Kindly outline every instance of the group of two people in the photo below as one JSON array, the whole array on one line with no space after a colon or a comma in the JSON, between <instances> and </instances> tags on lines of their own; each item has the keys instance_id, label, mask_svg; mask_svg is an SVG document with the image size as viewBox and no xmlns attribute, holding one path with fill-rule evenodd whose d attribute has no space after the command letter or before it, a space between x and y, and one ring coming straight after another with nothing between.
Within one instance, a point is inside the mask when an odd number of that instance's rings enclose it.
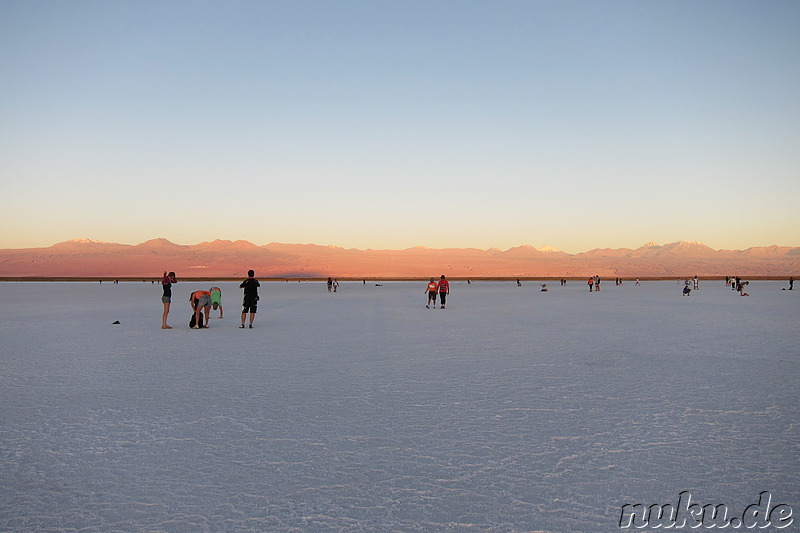
<instances>
[{"instance_id":1,"label":"group of two people","mask_svg":"<svg viewBox=\"0 0 800 533\"><path fill-rule=\"evenodd\" d=\"M219 318L223 318L223 310L221 302L221 288L212 286L208 291L202 290L192 292L189 297L189 302L194 312L193 329L208 328L211 308L220 310ZM246 315L250 313L249 328L253 327L254 318L257 311L258 293L259 282L255 278L254 270L248 270L248 277L240 284L240 288L244 289L244 293L240 328L245 328ZM170 308L172 293L171 289L172 283L177 283L175 272L164 272L162 279L163 294L162 299L163 306L162 321L161 329L173 329L166 323ZM200 325L203 323L201 315L205 318L205 325Z\"/></svg>"},{"instance_id":2,"label":"group of two people","mask_svg":"<svg viewBox=\"0 0 800 533\"><path fill-rule=\"evenodd\" d=\"M438 284L432 276L425 290L428 296L426 308L431 308L432 305L435 310L437 292L439 296L441 309L445 309L447 295L449 295L449 283L443 274L438 282Z\"/></svg>"},{"instance_id":3,"label":"group of two people","mask_svg":"<svg viewBox=\"0 0 800 533\"><path fill-rule=\"evenodd\" d=\"M202 290L195 291L190 294L189 299L190 305L194 312L194 320L189 324L193 329L208 328L210 320L210 311L213 306L214 310L220 309L219 318L223 318L223 311L221 303L221 289L218 287L211 287L208 291ZM202 316L200 315L204 315L204 321Z\"/></svg>"}]
</instances>

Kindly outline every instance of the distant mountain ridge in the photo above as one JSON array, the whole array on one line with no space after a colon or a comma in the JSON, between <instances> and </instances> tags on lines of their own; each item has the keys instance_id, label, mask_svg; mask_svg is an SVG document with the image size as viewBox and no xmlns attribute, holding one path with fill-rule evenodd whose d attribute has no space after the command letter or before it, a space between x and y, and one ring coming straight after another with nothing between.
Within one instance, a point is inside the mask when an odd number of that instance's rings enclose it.
<instances>
[{"instance_id":1,"label":"distant mountain ridge","mask_svg":"<svg viewBox=\"0 0 800 533\"><path fill-rule=\"evenodd\" d=\"M800 273L800 248L784 246L755 247L744 250L715 250L700 242L682 241L661 245L651 241L636 249L596 249L571 255L548 246L538 249L527 244L509 249L438 249L416 247L400 250L347 249L330 245L273 243L258 245L242 240L217 240L191 245L176 244L162 237L134 245L103 242L89 239L75 239L40 248L0 250L0 277L139 277L146 279L160 276L165 269L175 271L179 276L226 277L241 277L252 267L260 277L291 277L416 278L442 274L454 277L575 277L597 275L608 277L662 277L742 275L751 276L786 276Z\"/></svg>"}]
</instances>

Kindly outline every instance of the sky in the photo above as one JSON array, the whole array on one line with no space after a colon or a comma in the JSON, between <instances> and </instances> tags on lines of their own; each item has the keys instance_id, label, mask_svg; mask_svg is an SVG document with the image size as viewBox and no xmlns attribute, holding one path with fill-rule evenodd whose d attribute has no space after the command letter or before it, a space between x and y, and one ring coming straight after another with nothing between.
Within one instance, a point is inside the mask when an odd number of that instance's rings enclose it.
<instances>
[{"instance_id":1,"label":"sky","mask_svg":"<svg viewBox=\"0 0 800 533\"><path fill-rule=\"evenodd\" d=\"M0 248L41 247L76 238L135 244L158 237L185 245L218 239L331 245L364 249L549 246L572 253L598 248L636 248L647 242L700 241L720 250L772 245L800 246L800 90L800 3L794 0L764 2L722 1L396 1L74 1L3 0L0 6L0 180L4 207L0 213Z\"/></svg>"}]
</instances>

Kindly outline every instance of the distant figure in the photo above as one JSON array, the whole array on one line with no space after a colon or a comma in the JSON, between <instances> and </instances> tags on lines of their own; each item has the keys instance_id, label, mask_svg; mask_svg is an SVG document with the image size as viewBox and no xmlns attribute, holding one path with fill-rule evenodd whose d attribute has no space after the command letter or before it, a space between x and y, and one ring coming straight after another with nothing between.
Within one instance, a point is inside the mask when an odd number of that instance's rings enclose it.
<instances>
[{"instance_id":1,"label":"distant figure","mask_svg":"<svg viewBox=\"0 0 800 533\"><path fill-rule=\"evenodd\" d=\"M794 277L790 277L789 280L789 289L787 290L793 290Z\"/></svg>"},{"instance_id":2,"label":"distant figure","mask_svg":"<svg viewBox=\"0 0 800 533\"><path fill-rule=\"evenodd\" d=\"M738 285L738 290L741 296L749 296L749 295L746 291L745 293L745 288L748 284L749 286L749 281L743 281L745 282L740 282Z\"/></svg>"},{"instance_id":3,"label":"distant figure","mask_svg":"<svg viewBox=\"0 0 800 533\"><path fill-rule=\"evenodd\" d=\"M685 296L689 296L691 292L692 289L690 288L688 284L685 284L682 293Z\"/></svg>"},{"instance_id":4,"label":"distant figure","mask_svg":"<svg viewBox=\"0 0 800 533\"><path fill-rule=\"evenodd\" d=\"M542 284L541 287L541 292L547 292L548 290L547 286L546 284Z\"/></svg>"},{"instance_id":5,"label":"distant figure","mask_svg":"<svg viewBox=\"0 0 800 533\"><path fill-rule=\"evenodd\" d=\"M599 292L600 290L600 285L601 281L599 275L595 275L594 280L595 280L594 289L595 287L595 292Z\"/></svg>"},{"instance_id":6,"label":"distant figure","mask_svg":"<svg viewBox=\"0 0 800 533\"><path fill-rule=\"evenodd\" d=\"M694 290L698 290L699 288L699 280L697 276L695 275L693 279L693 288Z\"/></svg>"},{"instance_id":7,"label":"distant figure","mask_svg":"<svg viewBox=\"0 0 800 533\"><path fill-rule=\"evenodd\" d=\"M259 299L258 292L258 288L261 284L254 278L254 272L252 269L248 271L248 278L243 281L240 285L244 290L240 329L245 328L245 321L247 313L250 312L249 323L249 328L253 329L253 323L255 315L257 311L257 303Z\"/></svg>"},{"instance_id":8,"label":"distant figure","mask_svg":"<svg viewBox=\"0 0 800 533\"><path fill-rule=\"evenodd\" d=\"M469 285L471 284L471 280L469 279L467 279L467 284Z\"/></svg>"},{"instance_id":9,"label":"distant figure","mask_svg":"<svg viewBox=\"0 0 800 533\"><path fill-rule=\"evenodd\" d=\"M588 281L589 292L591 292L593 291L594 283L594 277L590 277Z\"/></svg>"},{"instance_id":10,"label":"distant figure","mask_svg":"<svg viewBox=\"0 0 800 533\"><path fill-rule=\"evenodd\" d=\"M176 277L174 272L170 272L168 273L165 271L161 281L163 290L162 301L163 305L162 322L161 329L173 329L167 323L167 318L169 313L172 293L171 292L171 285L176 282Z\"/></svg>"},{"instance_id":11,"label":"distant figure","mask_svg":"<svg viewBox=\"0 0 800 533\"><path fill-rule=\"evenodd\" d=\"M637 277L635 282L635 286L640 286L640 282L638 277Z\"/></svg>"},{"instance_id":12,"label":"distant figure","mask_svg":"<svg viewBox=\"0 0 800 533\"><path fill-rule=\"evenodd\" d=\"M521 283L520 279L517 279L516 282L517 286L520 287L521 287Z\"/></svg>"},{"instance_id":13,"label":"distant figure","mask_svg":"<svg viewBox=\"0 0 800 533\"><path fill-rule=\"evenodd\" d=\"M219 319L223 319L223 308L221 302L221 289L218 287L213 287L210 289L211 299L211 304L213 309L215 310L219 309Z\"/></svg>"},{"instance_id":14,"label":"distant figure","mask_svg":"<svg viewBox=\"0 0 800 533\"><path fill-rule=\"evenodd\" d=\"M328 277L327 282L327 289L329 293L332 292L333 282L332 278L330 277Z\"/></svg>"},{"instance_id":15,"label":"distant figure","mask_svg":"<svg viewBox=\"0 0 800 533\"><path fill-rule=\"evenodd\" d=\"M449 282L446 280L445 275L441 275L440 280L438 283L438 288L440 303L440 308L445 309L447 295L449 295Z\"/></svg>"},{"instance_id":16,"label":"distant figure","mask_svg":"<svg viewBox=\"0 0 800 533\"><path fill-rule=\"evenodd\" d=\"M338 291L339 284L338 280L334 280L333 283L333 291L334 293Z\"/></svg>"},{"instance_id":17,"label":"distant figure","mask_svg":"<svg viewBox=\"0 0 800 533\"><path fill-rule=\"evenodd\" d=\"M438 288L438 284L432 276L429 282L426 287L425 291L428 297L426 307L430 309L432 305L435 310L436 296Z\"/></svg>"},{"instance_id":18,"label":"distant figure","mask_svg":"<svg viewBox=\"0 0 800 533\"><path fill-rule=\"evenodd\" d=\"M195 322L193 329L201 329L200 322L201 324L200 314L203 313L205 320L204 324L201 328L208 328L211 304L211 295L209 291L195 291L189 296L190 305L194 311Z\"/></svg>"}]
</instances>

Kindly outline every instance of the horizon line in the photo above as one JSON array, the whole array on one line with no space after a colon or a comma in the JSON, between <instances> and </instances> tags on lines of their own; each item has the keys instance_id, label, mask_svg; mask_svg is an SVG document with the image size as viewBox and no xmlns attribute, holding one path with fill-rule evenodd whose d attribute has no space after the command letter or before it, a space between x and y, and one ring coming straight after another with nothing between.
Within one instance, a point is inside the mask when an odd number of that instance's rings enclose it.
<instances>
[{"instance_id":1,"label":"horizon line","mask_svg":"<svg viewBox=\"0 0 800 533\"><path fill-rule=\"evenodd\" d=\"M46 249L60 245L74 244L78 245L83 244L117 245L134 247L153 242L163 242L167 244L182 247L190 247L216 243L244 243L261 248L273 245L300 246L314 246L324 248L365 251L405 251L417 249L437 251L442 250L477 250L486 252L493 251L506 252L520 248L531 249L545 253L561 253L569 255L577 255L599 250L639 250L643 248L661 248L672 245L696 245L708 248L714 251L744 251L756 248L800 248L800 246L774 244L753 246L737 249L723 248L715 249L700 241L679 240L662 244L652 241L648 241L637 248L600 246L579 252L572 253L563 251L547 244L538 248L530 244L522 244L505 249L493 246L486 248L481 248L472 246L460 247L433 247L422 245L418 245L402 248L368 248L346 247L331 243L327 244L292 242L280 242L274 241L264 244L256 244L251 241L240 239L232 240L219 238L194 244L180 244L163 237L156 237L134 244L105 241L83 237L57 242L47 246L40 246L16 248L5 248L1 250L25 250Z\"/></svg>"}]
</instances>

